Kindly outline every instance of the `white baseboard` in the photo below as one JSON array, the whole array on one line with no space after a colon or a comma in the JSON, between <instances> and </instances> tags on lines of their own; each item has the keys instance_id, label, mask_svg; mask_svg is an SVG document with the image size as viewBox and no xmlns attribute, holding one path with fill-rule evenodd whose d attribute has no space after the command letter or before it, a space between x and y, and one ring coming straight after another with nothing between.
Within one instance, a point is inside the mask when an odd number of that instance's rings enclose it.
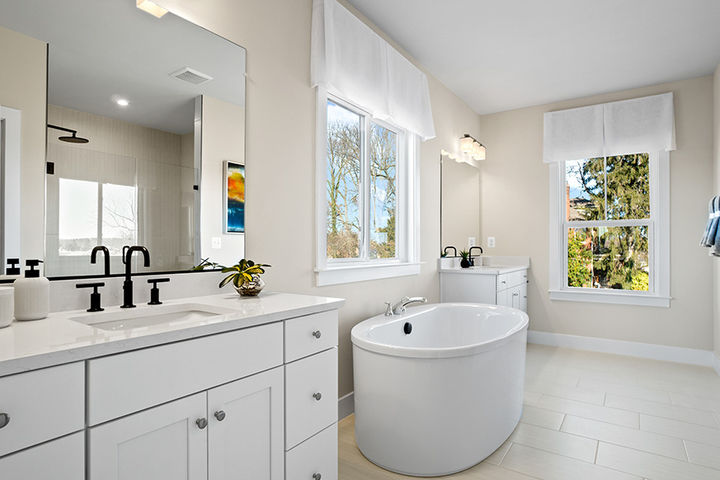
<instances>
[{"instance_id":1,"label":"white baseboard","mask_svg":"<svg viewBox=\"0 0 720 480\"><path fill-rule=\"evenodd\" d=\"M530 343L592 351L606 353L631 356L643 358L712 367L720 374L720 360L712 351L688 348L609 339L571 335L528 330L528 342Z\"/></svg>"},{"instance_id":2,"label":"white baseboard","mask_svg":"<svg viewBox=\"0 0 720 480\"><path fill-rule=\"evenodd\" d=\"M354 393L352 392L345 395L338 400L338 420L341 420L346 417L354 413Z\"/></svg>"}]
</instances>

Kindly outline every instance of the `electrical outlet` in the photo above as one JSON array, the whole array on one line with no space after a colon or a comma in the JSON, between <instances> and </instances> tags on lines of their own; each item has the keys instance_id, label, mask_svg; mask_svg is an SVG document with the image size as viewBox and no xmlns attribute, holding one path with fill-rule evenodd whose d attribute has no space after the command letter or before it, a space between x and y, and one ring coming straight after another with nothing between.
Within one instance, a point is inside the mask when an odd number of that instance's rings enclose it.
<instances>
[{"instance_id":1,"label":"electrical outlet","mask_svg":"<svg viewBox=\"0 0 720 480\"><path fill-rule=\"evenodd\" d=\"M212 237L211 242L211 247L214 249L219 249L223 247L221 247L222 241L221 237Z\"/></svg>"},{"instance_id":2,"label":"electrical outlet","mask_svg":"<svg viewBox=\"0 0 720 480\"><path fill-rule=\"evenodd\" d=\"M468 248L469 248L476 245L476 237L468 237Z\"/></svg>"},{"instance_id":3,"label":"electrical outlet","mask_svg":"<svg viewBox=\"0 0 720 480\"><path fill-rule=\"evenodd\" d=\"M489 248L493 248L496 246L495 237L488 237L487 240L487 245Z\"/></svg>"}]
</instances>

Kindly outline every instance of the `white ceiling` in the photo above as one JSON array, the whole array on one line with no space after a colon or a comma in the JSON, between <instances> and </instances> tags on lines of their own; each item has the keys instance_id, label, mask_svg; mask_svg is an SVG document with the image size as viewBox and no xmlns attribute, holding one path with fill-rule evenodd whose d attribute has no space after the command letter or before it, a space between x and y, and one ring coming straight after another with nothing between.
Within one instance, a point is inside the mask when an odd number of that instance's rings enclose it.
<instances>
[{"instance_id":1,"label":"white ceiling","mask_svg":"<svg viewBox=\"0 0 720 480\"><path fill-rule=\"evenodd\" d=\"M720 0L348 0L353 5L413 56L431 73L479 113L484 114L710 74L720 62Z\"/></svg>"},{"instance_id":2,"label":"white ceiling","mask_svg":"<svg viewBox=\"0 0 720 480\"><path fill-rule=\"evenodd\" d=\"M72 108L178 134L188 133L193 130L194 97L203 94L244 106L245 84L245 49L172 14L157 19L137 9L134 0L0 0L0 25L49 43L48 102L53 104ZM198 86L168 76L173 72L188 66L214 77L212 81ZM116 97L127 98L130 102L129 107L121 108L112 99Z\"/></svg>"}]
</instances>

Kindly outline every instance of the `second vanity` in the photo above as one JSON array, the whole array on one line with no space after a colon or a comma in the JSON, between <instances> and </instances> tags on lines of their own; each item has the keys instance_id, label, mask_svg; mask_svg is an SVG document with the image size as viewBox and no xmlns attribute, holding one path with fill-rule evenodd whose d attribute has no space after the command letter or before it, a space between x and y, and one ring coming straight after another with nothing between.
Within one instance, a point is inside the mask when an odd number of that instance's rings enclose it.
<instances>
[{"instance_id":1,"label":"second vanity","mask_svg":"<svg viewBox=\"0 0 720 480\"><path fill-rule=\"evenodd\" d=\"M132 321L117 307L95 314L76 312L55 313L45 320L15 324L0 331L0 477L4 480L133 480L198 479L337 480L337 310L344 302L339 299L268 292L258 298L240 299L235 293L171 301L159 307L139 306Z\"/></svg>"},{"instance_id":2,"label":"second vanity","mask_svg":"<svg viewBox=\"0 0 720 480\"><path fill-rule=\"evenodd\" d=\"M514 307L527 313L527 292L529 261L529 257L517 257L513 256L503 257L484 256L475 258L475 266L461 269L458 258L443 258L439 259L440 292L441 302L466 302L492 304Z\"/></svg>"}]
</instances>

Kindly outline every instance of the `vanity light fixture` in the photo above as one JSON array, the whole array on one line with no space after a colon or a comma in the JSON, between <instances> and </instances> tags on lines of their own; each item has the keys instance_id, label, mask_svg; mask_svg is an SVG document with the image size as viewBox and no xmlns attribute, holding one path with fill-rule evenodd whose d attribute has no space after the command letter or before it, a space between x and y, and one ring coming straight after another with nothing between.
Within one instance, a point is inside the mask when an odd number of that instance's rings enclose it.
<instances>
[{"instance_id":1,"label":"vanity light fixture","mask_svg":"<svg viewBox=\"0 0 720 480\"><path fill-rule=\"evenodd\" d=\"M162 7L151 1L147 0L136 0L136 7L158 18L163 17L169 11Z\"/></svg>"},{"instance_id":2,"label":"vanity light fixture","mask_svg":"<svg viewBox=\"0 0 720 480\"><path fill-rule=\"evenodd\" d=\"M473 137L466 133L464 136L460 138L460 149L462 153L471 157L475 160L486 160L486 147L481 143Z\"/></svg>"}]
</instances>

